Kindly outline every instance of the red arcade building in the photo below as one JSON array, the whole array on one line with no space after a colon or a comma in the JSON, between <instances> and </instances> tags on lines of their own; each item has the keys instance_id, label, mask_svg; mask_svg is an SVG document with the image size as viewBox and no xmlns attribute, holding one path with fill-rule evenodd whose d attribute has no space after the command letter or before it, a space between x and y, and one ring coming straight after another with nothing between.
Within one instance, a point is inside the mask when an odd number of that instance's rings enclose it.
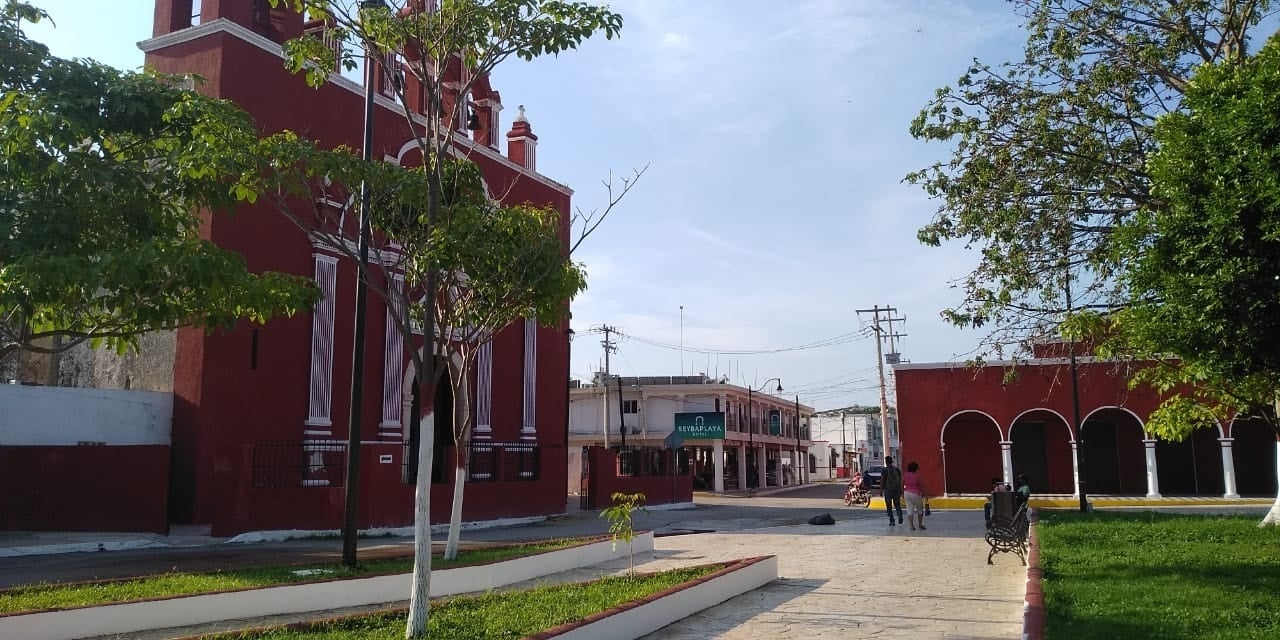
<instances>
[{"instance_id":1,"label":"red arcade building","mask_svg":"<svg viewBox=\"0 0 1280 640\"><path fill-rule=\"evenodd\" d=\"M917 460L931 494L987 494L995 476L1011 483L1025 473L1035 494L1078 495L1078 481L1083 474L1087 494L1154 497L1169 496L1275 497L1277 490L1277 437L1267 425L1243 419L1196 431L1180 443L1156 439L1143 426L1160 399L1148 389L1130 390L1115 363L1085 356L1078 359L1081 435L1074 430L1069 360L1059 354L1061 344L1039 345L1033 359L1016 363L1016 378L1006 380L1009 362L989 362L977 369L962 363L916 363L895 365L903 464Z\"/></svg>"},{"instance_id":2,"label":"red arcade building","mask_svg":"<svg viewBox=\"0 0 1280 640\"><path fill-rule=\"evenodd\" d=\"M273 529L333 529L341 525L351 370L356 265L348 258L311 241L294 223L267 207L248 207L232 216L210 216L206 233L218 245L240 252L254 271L278 271L313 276L323 295L311 313L208 335L199 330L180 330L176 343L169 519L175 523L209 524L214 535ZM204 0L193 5L193 0L156 0L153 37L141 44L148 66L167 73L194 73L205 79L199 90L235 102L250 113L264 134L290 129L325 146L362 147L364 85L336 74L316 90L283 66L282 43L321 27L286 9L273 9L266 0ZM484 459L473 462L464 515L465 521L558 514L565 509L568 327L544 328L525 320L507 328L481 350L471 385L476 423L474 438ZM368 296L362 433L359 525L366 528L411 525L414 491L406 451L424 405L452 406L447 382L434 395L412 377L405 344L379 295ZM536 172L536 138L521 111L504 133L501 96L481 78L468 96L444 95L446 110L464 98L480 126L452 132L455 148L478 164L491 191L509 202L555 207L568 225L572 190ZM414 166L422 162L394 95L379 85L376 98L373 158ZM437 411L432 510L432 522L447 522L452 484L450 411ZM421 103L421 88L408 76L405 101ZM457 60L442 73L459 73Z\"/></svg>"}]
</instances>

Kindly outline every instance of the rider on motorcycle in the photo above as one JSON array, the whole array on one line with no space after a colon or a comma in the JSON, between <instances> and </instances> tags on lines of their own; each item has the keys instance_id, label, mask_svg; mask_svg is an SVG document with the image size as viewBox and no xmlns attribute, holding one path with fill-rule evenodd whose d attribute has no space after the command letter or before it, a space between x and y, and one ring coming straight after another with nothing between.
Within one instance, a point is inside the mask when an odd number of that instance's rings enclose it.
<instances>
[{"instance_id":1,"label":"rider on motorcycle","mask_svg":"<svg viewBox=\"0 0 1280 640\"><path fill-rule=\"evenodd\" d=\"M844 502L846 506L851 506L855 504L860 504L866 506L870 506L870 495L863 486L863 477L861 473L855 471L846 487L846 492L844 498Z\"/></svg>"}]
</instances>

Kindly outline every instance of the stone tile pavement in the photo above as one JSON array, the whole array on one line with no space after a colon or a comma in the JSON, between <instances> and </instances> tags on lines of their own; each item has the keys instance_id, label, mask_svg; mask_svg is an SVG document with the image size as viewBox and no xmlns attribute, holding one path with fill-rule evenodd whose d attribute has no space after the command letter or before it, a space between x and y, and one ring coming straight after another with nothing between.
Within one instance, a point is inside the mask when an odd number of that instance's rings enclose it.
<instances>
[{"instance_id":1,"label":"stone tile pavement","mask_svg":"<svg viewBox=\"0 0 1280 640\"><path fill-rule=\"evenodd\" d=\"M647 636L645 640L663 640L791 638L820 639L878 638L929 639L1020 638L1026 571L1015 557L1001 556L987 566L981 514L970 511L936 511L926 521L927 531L912 531L902 526L890 527L883 518L838 522L830 526L803 525L719 534L705 534L659 538L655 544L655 559L644 564L644 569L756 555L778 555L781 581L731 600Z\"/></svg>"}]
</instances>

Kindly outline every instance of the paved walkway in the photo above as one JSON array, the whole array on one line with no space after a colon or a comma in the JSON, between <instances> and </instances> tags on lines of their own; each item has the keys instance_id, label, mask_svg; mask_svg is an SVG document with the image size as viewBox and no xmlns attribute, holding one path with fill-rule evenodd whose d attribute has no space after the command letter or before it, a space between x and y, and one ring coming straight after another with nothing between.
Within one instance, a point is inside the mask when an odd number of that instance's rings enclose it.
<instances>
[{"instance_id":1,"label":"paved walkway","mask_svg":"<svg viewBox=\"0 0 1280 640\"><path fill-rule=\"evenodd\" d=\"M911 531L904 526L889 527L882 517L850 519L828 526L796 525L726 532L672 536L656 539L654 552L637 557L637 570L649 571L759 555L778 555L781 580L731 600L647 636L645 640L758 640L762 638L803 639L896 638L922 640L941 638L1019 638L1026 571L1013 556L997 557L995 565L985 565L986 547L981 537L981 514L970 511L938 511L927 519L928 531ZM184 635L282 623L355 611L341 610L297 616L231 621L199 627L129 635L130 639L156 640ZM578 581L626 571L626 560L563 573L534 583ZM833 510L836 518L849 515ZM511 588L533 586L529 582Z\"/></svg>"},{"instance_id":2,"label":"paved walkway","mask_svg":"<svg viewBox=\"0 0 1280 640\"><path fill-rule=\"evenodd\" d=\"M980 513L948 510L926 518L927 531L914 531L902 526L890 527L880 518L840 522L831 526L782 527L729 534L679 536L656 540L655 559L646 568L686 562L769 554L779 556L780 581L712 608L647 636L646 640L798 638L814 639L883 638L921 639L946 638L1019 638L1026 569L1010 556L997 558L995 565L987 565Z\"/></svg>"}]
</instances>

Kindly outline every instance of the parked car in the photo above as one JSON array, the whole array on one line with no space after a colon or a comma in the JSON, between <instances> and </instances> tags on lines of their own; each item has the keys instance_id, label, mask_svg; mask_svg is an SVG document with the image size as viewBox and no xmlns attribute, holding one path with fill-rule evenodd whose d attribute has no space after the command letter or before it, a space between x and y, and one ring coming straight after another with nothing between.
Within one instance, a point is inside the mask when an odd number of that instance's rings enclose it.
<instances>
[{"instance_id":1,"label":"parked car","mask_svg":"<svg viewBox=\"0 0 1280 640\"><path fill-rule=\"evenodd\" d=\"M873 466L862 473L863 481L863 486L868 489L880 489L882 485L882 477L886 467L882 466Z\"/></svg>"}]
</instances>

